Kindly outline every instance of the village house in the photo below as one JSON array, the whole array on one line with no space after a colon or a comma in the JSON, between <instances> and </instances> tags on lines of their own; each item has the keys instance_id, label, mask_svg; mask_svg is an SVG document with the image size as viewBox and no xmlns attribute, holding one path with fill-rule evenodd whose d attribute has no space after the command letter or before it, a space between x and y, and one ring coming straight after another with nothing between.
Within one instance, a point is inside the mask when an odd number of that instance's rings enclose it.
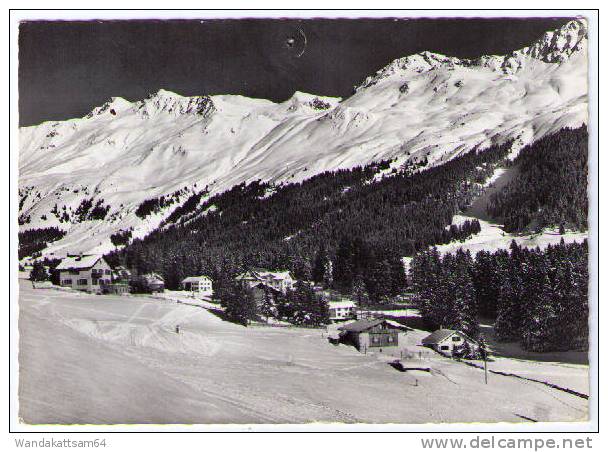
<instances>
[{"instance_id":1,"label":"village house","mask_svg":"<svg viewBox=\"0 0 608 452\"><path fill-rule=\"evenodd\" d=\"M339 328L341 342L352 344L360 351L382 351L383 348L394 347L398 347L405 342L405 335L408 328L394 321L381 318L372 320L360 320L350 323Z\"/></svg>"},{"instance_id":2,"label":"village house","mask_svg":"<svg viewBox=\"0 0 608 452\"><path fill-rule=\"evenodd\" d=\"M282 270L280 271L272 271L264 269L252 269L234 278L250 288L254 287L261 283L285 294L288 290L292 290L295 284L295 280L289 271Z\"/></svg>"},{"instance_id":3,"label":"village house","mask_svg":"<svg viewBox=\"0 0 608 452\"><path fill-rule=\"evenodd\" d=\"M71 255L67 255L56 268L59 273L60 286L93 293L103 293L103 287L111 284L112 280L112 269L101 255L83 255L85 254Z\"/></svg>"},{"instance_id":4,"label":"village house","mask_svg":"<svg viewBox=\"0 0 608 452\"><path fill-rule=\"evenodd\" d=\"M459 350L467 344L470 349L474 351L479 350L479 343L460 331L449 329L438 329L428 336L422 339L422 344L442 354L449 356L453 356L455 350Z\"/></svg>"},{"instance_id":5,"label":"village house","mask_svg":"<svg viewBox=\"0 0 608 452\"><path fill-rule=\"evenodd\" d=\"M329 301L329 316L330 320L335 321L353 319L356 317L356 307L354 302L349 300L343 301Z\"/></svg>"},{"instance_id":6,"label":"village house","mask_svg":"<svg viewBox=\"0 0 608 452\"><path fill-rule=\"evenodd\" d=\"M118 266L114 268L114 279L115 281L119 281L127 283L129 282L132 276L132 272L130 270L123 266Z\"/></svg>"},{"instance_id":7,"label":"village house","mask_svg":"<svg viewBox=\"0 0 608 452\"><path fill-rule=\"evenodd\" d=\"M212 282L210 278L206 276L202 275L203 276L196 276L188 277L181 281L181 286L182 290L194 292L205 295L211 295L213 291L212 288Z\"/></svg>"},{"instance_id":8,"label":"village house","mask_svg":"<svg viewBox=\"0 0 608 452\"><path fill-rule=\"evenodd\" d=\"M121 266L119 266L114 268L112 275L112 280L111 284L107 284L102 287L102 293L106 294L110 294L121 295L130 293L131 291L130 283L131 273L129 270Z\"/></svg>"},{"instance_id":9,"label":"village house","mask_svg":"<svg viewBox=\"0 0 608 452\"><path fill-rule=\"evenodd\" d=\"M165 284L164 280L161 276L156 273L150 273L146 274L140 275L132 277L132 285L133 281L137 281L137 285L145 292L153 293L158 292L163 292L165 288Z\"/></svg>"}]
</instances>

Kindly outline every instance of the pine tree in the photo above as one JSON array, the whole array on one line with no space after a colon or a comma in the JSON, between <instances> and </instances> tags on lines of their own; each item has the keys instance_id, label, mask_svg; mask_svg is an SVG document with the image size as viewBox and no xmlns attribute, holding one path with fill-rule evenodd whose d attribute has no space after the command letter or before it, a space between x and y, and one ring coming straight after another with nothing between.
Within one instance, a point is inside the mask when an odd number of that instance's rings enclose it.
<instances>
[{"instance_id":1,"label":"pine tree","mask_svg":"<svg viewBox=\"0 0 608 452\"><path fill-rule=\"evenodd\" d=\"M404 265L402 259L394 259L390 261L391 271L391 284L390 295L397 296L401 294L407 290L407 279Z\"/></svg>"},{"instance_id":2,"label":"pine tree","mask_svg":"<svg viewBox=\"0 0 608 452\"><path fill-rule=\"evenodd\" d=\"M262 300L260 301L259 308L259 314L265 317L267 323L270 317L275 317L276 319L278 313L274 297L268 289L265 289Z\"/></svg>"},{"instance_id":3,"label":"pine tree","mask_svg":"<svg viewBox=\"0 0 608 452\"><path fill-rule=\"evenodd\" d=\"M307 322L308 326L318 326L325 325L329 323L329 305L327 301L322 296L316 295L313 292L310 300L309 298L310 306L310 313Z\"/></svg>"},{"instance_id":4,"label":"pine tree","mask_svg":"<svg viewBox=\"0 0 608 452\"><path fill-rule=\"evenodd\" d=\"M222 289L221 305L224 307L224 313L227 320L247 326L250 321L256 318L257 311L257 307L255 299L252 292L241 284L234 282Z\"/></svg>"},{"instance_id":5,"label":"pine tree","mask_svg":"<svg viewBox=\"0 0 608 452\"><path fill-rule=\"evenodd\" d=\"M275 301L276 309L277 311L276 318L280 320L291 322L294 316L295 310L295 306L293 305L294 291L292 290L287 290L286 294L277 294Z\"/></svg>"},{"instance_id":6,"label":"pine tree","mask_svg":"<svg viewBox=\"0 0 608 452\"><path fill-rule=\"evenodd\" d=\"M329 319L329 306L326 300L322 297L315 294L311 286L299 280L295 285L294 290L288 291L284 298L280 299L277 306L279 316L284 320L297 325L314 326L318 326L328 323Z\"/></svg>"},{"instance_id":7,"label":"pine tree","mask_svg":"<svg viewBox=\"0 0 608 452\"><path fill-rule=\"evenodd\" d=\"M435 247L429 250L416 254L412 260L410 266L410 273L412 280L412 288L414 292L414 299L423 320L426 324L432 328L438 328L441 324L441 317L438 313L438 307L442 301L441 285L442 283L442 263L439 253Z\"/></svg>"},{"instance_id":8,"label":"pine tree","mask_svg":"<svg viewBox=\"0 0 608 452\"><path fill-rule=\"evenodd\" d=\"M521 291L523 287L522 272L523 258L524 254L515 241L512 241L508 261L500 265L497 271L500 276L501 284L497 306L497 317L495 323L495 328L496 334L499 340L505 341L518 340L521 336L522 318L524 308Z\"/></svg>"},{"instance_id":9,"label":"pine tree","mask_svg":"<svg viewBox=\"0 0 608 452\"><path fill-rule=\"evenodd\" d=\"M40 282L49 280L49 275L44 265L39 261L34 261L32 270L31 270L29 279L34 282Z\"/></svg>"},{"instance_id":10,"label":"pine tree","mask_svg":"<svg viewBox=\"0 0 608 452\"><path fill-rule=\"evenodd\" d=\"M325 246L321 245L316 254L313 264L311 274L312 272L312 280L317 284L324 283L326 270L329 260Z\"/></svg>"},{"instance_id":11,"label":"pine tree","mask_svg":"<svg viewBox=\"0 0 608 452\"><path fill-rule=\"evenodd\" d=\"M393 276L391 264L385 259L376 262L376 263L371 269L367 284L368 289L371 299L376 302L386 302L390 297L391 292L393 288L393 283L392 276Z\"/></svg>"},{"instance_id":12,"label":"pine tree","mask_svg":"<svg viewBox=\"0 0 608 452\"><path fill-rule=\"evenodd\" d=\"M296 279L301 280L308 281L312 280L312 268L309 260L305 257L299 255L291 258L290 261L293 272Z\"/></svg>"},{"instance_id":13,"label":"pine tree","mask_svg":"<svg viewBox=\"0 0 608 452\"><path fill-rule=\"evenodd\" d=\"M565 245L562 238L561 244L554 246L549 246L546 253L550 263L550 272L553 283L552 301L556 312L554 350L586 350L588 346L589 315L588 296L588 272L586 250L586 241L582 246L570 245Z\"/></svg>"},{"instance_id":14,"label":"pine tree","mask_svg":"<svg viewBox=\"0 0 608 452\"><path fill-rule=\"evenodd\" d=\"M527 259L522 266L522 278L524 282L523 296L526 302L526 308L522 315L521 338L522 344L525 349L540 352L555 349L557 339L556 330L558 318L558 308L549 279L549 266L548 259L539 251L533 251L527 255Z\"/></svg>"},{"instance_id":15,"label":"pine tree","mask_svg":"<svg viewBox=\"0 0 608 452\"><path fill-rule=\"evenodd\" d=\"M499 271L500 267L505 265L509 257L507 252L503 250L499 250L493 254L487 251L481 251L477 253L472 271L475 290L477 307L480 315L491 319L495 319L497 314L497 305L500 293L502 278Z\"/></svg>"},{"instance_id":16,"label":"pine tree","mask_svg":"<svg viewBox=\"0 0 608 452\"><path fill-rule=\"evenodd\" d=\"M368 306L370 301L370 297L367 291L366 285L361 275L357 275L353 284L353 296L354 300L359 308L364 308Z\"/></svg>"},{"instance_id":17,"label":"pine tree","mask_svg":"<svg viewBox=\"0 0 608 452\"><path fill-rule=\"evenodd\" d=\"M479 333L479 324L477 316L477 308L473 280L471 272L473 263L469 251L464 252L460 249L455 253L454 264L454 268L451 275L456 284L449 291L453 297L452 314L453 319L452 328L462 331L470 337L476 338Z\"/></svg>"}]
</instances>

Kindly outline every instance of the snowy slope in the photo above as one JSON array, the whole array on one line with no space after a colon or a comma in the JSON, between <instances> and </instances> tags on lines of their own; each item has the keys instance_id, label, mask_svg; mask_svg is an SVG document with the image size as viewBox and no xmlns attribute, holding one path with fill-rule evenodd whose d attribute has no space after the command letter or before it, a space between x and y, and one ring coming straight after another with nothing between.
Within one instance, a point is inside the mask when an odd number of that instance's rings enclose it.
<instances>
[{"instance_id":1,"label":"snowy slope","mask_svg":"<svg viewBox=\"0 0 608 452\"><path fill-rule=\"evenodd\" d=\"M140 236L157 227L162 219L193 192L207 187L212 195L244 181L262 179L277 183L299 181L323 171L350 167L383 159L395 159L393 166L415 159L427 158L430 165L441 163L476 146L485 147L494 141L516 140L514 152L523 145L566 126L575 127L587 122L587 32L584 22L572 21L557 31L547 33L530 46L505 56L484 56L472 61L425 52L396 60L363 83L350 98L343 100L298 93L283 103L231 95L188 97L162 90L137 103L115 97L83 118L21 128L19 157L22 230L56 225L69 232L62 240L53 244L46 252L87 251L106 251L112 248L109 234L132 227L134 236ZM106 219L78 222L72 214L69 221L61 223L52 210L75 212L84 198L110 206ZM142 220L133 213L139 204L146 199L181 191L174 204Z\"/></svg>"},{"instance_id":2,"label":"snowy slope","mask_svg":"<svg viewBox=\"0 0 608 452\"><path fill-rule=\"evenodd\" d=\"M239 423L400 423L525 422L526 418L541 421L585 421L588 417L588 400L522 379L490 374L490 384L485 384L483 371L441 356L417 345L428 332L413 330L407 333L404 350L410 356L402 361L406 367L430 368L431 372L398 372L387 364L400 354L360 353L350 346L329 344L324 330L304 328L243 327L223 321L201 308L145 297L99 296L51 289L32 289L30 282L22 279L20 283L19 352L19 414L24 422L33 424L114 423L200 424ZM489 364L490 369L505 370L588 393L588 367L501 358ZM180 334L175 333L175 325L180 325Z\"/></svg>"}]
</instances>

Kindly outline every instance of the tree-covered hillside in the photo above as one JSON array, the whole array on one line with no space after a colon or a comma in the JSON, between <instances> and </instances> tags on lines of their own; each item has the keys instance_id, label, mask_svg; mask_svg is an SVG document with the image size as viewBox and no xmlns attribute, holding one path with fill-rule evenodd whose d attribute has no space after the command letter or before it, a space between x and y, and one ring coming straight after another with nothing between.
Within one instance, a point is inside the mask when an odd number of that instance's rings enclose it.
<instances>
[{"instance_id":1,"label":"tree-covered hillside","mask_svg":"<svg viewBox=\"0 0 608 452\"><path fill-rule=\"evenodd\" d=\"M488 214L504 223L506 232L520 231L527 229L540 229L547 226L558 226L580 230L586 230L587 224L588 200L587 196L588 160L588 129L584 126L577 129L563 129L559 132L543 138L524 148L513 163L517 170L517 176L503 189L491 197L488 207Z\"/></svg>"},{"instance_id":2,"label":"tree-covered hillside","mask_svg":"<svg viewBox=\"0 0 608 452\"><path fill-rule=\"evenodd\" d=\"M399 260L405 256L412 256L432 245L465 239L479 231L479 224L474 221L459 226L451 225L453 215L468 206L483 191L482 184L494 171L497 166L505 164L510 147L508 143L461 155L443 164L424 170L425 161L412 162L407 167L393 168L389 161L354 168L323 173L301 183L274 186L259 181L236 186L226 192L208 198L205 190L195 193L163 222L163 226L142 240L134 240L129 246L108 256L110 261L133 267L141 271L154 271L163 274L169 288L175 288L186 275L206 274L217 280L255 266L290 269L299 278L312 279L348 293L364 290L370 298L377 301L403 291L403 276ZM533 223L537 225L565 224L570 227L584 228L586 224L587 130L583 129L566 129L523 149L516 161L518 175L505 189L491 198L489 209L493 215L504 219L508 231L523 229Z\"/></svg>"},{"instance_id":3,"label":"tree-covered hillside","mask_svg":"<svg viewBox=\"0 0 608 452\"><path fill-rule=\"evenodd\" d=\"M505 158L510 148L509 144L496 145L482 151L473 151L426 170L417 171L425 162L391 170L389 161L356 168L323 173L303 182L275 187L259 182L240 185L198 204L198 194L192 195L194 202L186 202L189 208L180 210L180 215L172 215L172 223L152 233L143 240L135 240L126 249L110 254L109 259L116 263L120 261L141 271L158 271L165 277L169 287L175 287L184 276L203 273L213 276L239 271L250 266L291 269L299 277L310 277L313 261L320 248L324 248L334 263L333 274L344 275L344 280L335 282L350 288L356 275L354 269L363 267L354 256L335 259L340 243L347 254L355 251L349 243L359 242L358 248L369 250L373 257L366 257L366 273L377 262L387 268L401 257L411 255L429 245L462 239L478 230L475 225L470 224L460 228L449 228L453 215L466 206L480 193L482 183ZM381 172L388 173L384 178L375 177ZM340 262L349 267L340 269Z\"/></svg>"}]
</instances>

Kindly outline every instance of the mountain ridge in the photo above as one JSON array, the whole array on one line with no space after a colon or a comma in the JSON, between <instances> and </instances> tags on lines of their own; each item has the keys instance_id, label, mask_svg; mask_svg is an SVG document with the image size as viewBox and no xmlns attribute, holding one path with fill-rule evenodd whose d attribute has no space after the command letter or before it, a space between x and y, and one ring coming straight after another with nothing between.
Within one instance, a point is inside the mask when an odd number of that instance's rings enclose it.
<instances>
[{"instance_id":1,"label":"mountain ridge","mask_svg":"<svg viewBox=\"0 0 608 452\"><path fill-rule=\"evenodd\" d=\"M443 54L426 50L415 54L399 58L377 71L375 75L367 78L356 90L375 84L382 79L395 74L403 75L412 72L420 73L435 69L440 66L448 66L452 68L457 66L466 67L486 67L496 71L501 71L505 74L513 74L523 67L522 58L528 57L548 63L562 62L568 59L572 53L582 50L587 38L587 25L583 19L577 19L569 22L559 29L545 33L531 45L504 55L483 55L474 59L463 59L455 57L450 57Z\"/></svg>"},{"instance_id":2,"label":"mountain ridge","mask_svg":"<svg viewBox=\"0 0 608 452\"><path fill-rule=\"evenodd\" d=\"M480 149L514 140L513 153L526 144L564 127L576 127L587 122L586 67L586 25L578 19L509 55L479 57L477 64L425 51L410 57L404 71L402 59L395 60L363 83L352 96L344 100L297 92L283 103L229 95L185 97L162 89L138 102L115 97L82 118L27 127L20 129L20 230L56 226L68 232L64 238L50 245L46 252L107 251L113 248L109 236L120 231L133 230L133 237L141 237L155 228L192 193L205 189L208 197L240 183L261 179L276 185L298 182L325 171L350 168L375 161L390 160L391 170L413 162L435 166L472 149ZM180 195L166 208L143 219L134 214L141 202L180 191ZM102 220L75 221L74 212L89 199L108 207L108 216ZM62 221L52 210L65 211L70 220Z\"/></svg>"}]
</instances>

